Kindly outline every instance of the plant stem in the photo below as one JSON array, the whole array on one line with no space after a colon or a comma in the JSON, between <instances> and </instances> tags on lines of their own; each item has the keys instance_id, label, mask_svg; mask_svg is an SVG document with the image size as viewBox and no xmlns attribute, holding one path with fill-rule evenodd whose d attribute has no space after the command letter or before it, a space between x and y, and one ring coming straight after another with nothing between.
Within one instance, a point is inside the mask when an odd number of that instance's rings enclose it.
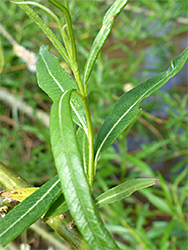
<instances>
[{"instance_id":1,"label":"plant stem","mask_svg":"<svg viewBox=\"0 0 188 250\"><path fill-rule=\"evenodd\" d=\"M11 170L7 168L4 164L0 162L0 185L1 185L7 190L23 188L25 188L32 187L26 181L17 175Z\"/></svg>"},{"instance_id":2,"label":"plant stem","mask_svg":"<svg viewBox=\"0 0 188 250\"><path fill-rule=\"evenodd\" d=\"M72 22L70 14L69 15L68 1L65 1L66 7L59 3L55 0L49 0L50 4L51 3L58 8L63 12L66 18L67 23L68 33L71 44L71 51L72 53L70 58L74 75L80 91L84 98L82 98L83 103L86 115L87 122L88 128L88 134L89 154L89 158L88 175L88 179L91 190L91 192L93 188L94 174L94 146L93 131L90 111L88 98L87 87L84 92L84 90L79 71L77 62L76 49L75 39L73 30L72 26Z\"/></svg>"},{"instance_id":3,"label":"plant stem","mask_svg":"<svg viewBox=\"0 0 188 250\"><path fill-rule=\"evenodd\" d=\"M77 83L81 93L84 97L85 94L83 86L80 75L78 67L77 60L76 46L74 34L72 26L72 22L71 17L69 12L69 8L65 8L68 7L68 1L66 1L66 7L61 4L55 0L48 0L48 1L59 9L64 13L66 19L67 25L68 35L70 40L71 54L70 60L72 65L72 69ZM65 43L67 43L66 40Z\"/></svg>"},{"instance_id":4,"label":"plant stem","mask_svg":"<svg viewBox=\"0 0 188 250\"><path fill-rule=\"evenodd\" d=\"M68 30L68 34L70 39L72 52L72 57L70 58L74 64L77 60L76 59L76 50L74 34L72 26L72 22L71 17L67 8L55 0L48 0L49 2L61 10L64 14L66 18Z\"/></svg>"},{"instance_id":5,"label":"plant stem","mask_svg":"<svg viewBox=\"0 0 188 250\"><path fill-rule=\"evenodd\" d=\"M65 6L69 12L69 5L68 0L65 0Z\"/></svg>"},{"instance_id":6,"label":"plant stem","mask_svg":"<svg viewBox=\"0 0 188 250\"><path fill-rule=\"evenodd\" d=\"M89 105L88 97L87 96L84 100L83 105L84 103L84 108L86 113L86 117L88 126L88 135L89 153L89 158L88 175L88 179L91 190L91 191L93 190L94 172L94 145L93 130L91 118L91 115Z\"/></svg>"},{"instance_id":7,"label":"plant stem","mask_svg":"<svg viewBox=\"0 0 188 250\"><path fill-rule=\"evenodd\" d=\"M84 97L82 100L83 103L86 116L88 128L88 135L89 153L89 158L88 175L88 179L91 190L91 193L93 189L94 173L94 146L93 129L92 125L91 114L89 104L87 89L84 91L83 85L81 81L81 79L77 65L77 62L76 64L76 71L74 71L76 80L81 93Z\"/></svg>"},{"instance_id":8,"label":"plant stem","mask_svg":"<svg viewBox=\"0 0 188 250\"><path fill-rule=\"evenodd\" d=\"M70 59L69 59L66 51L54 34L52 31L42 20L29 6L25 5L19 5L19 7L23 9L28 16L33 19L35 23L39 26L49 39L57 50L59 52L70 67L71 69L71 64ZM19 0L17 0L17 2L22 2Z\"/></svg>"},{"instance_id":9,"label":"plant stem","mask_svg":"<svg viewBox=\"0 0 188 250\"><path fill-rule=\"evenodd\" d=\"M86 97L87 95L87 94L84 90L84 89L81 79L77 63L78 62L74 63L73 68L73 72L77 83L80 91L83 96Z\"/></svg>"}]
</instances>

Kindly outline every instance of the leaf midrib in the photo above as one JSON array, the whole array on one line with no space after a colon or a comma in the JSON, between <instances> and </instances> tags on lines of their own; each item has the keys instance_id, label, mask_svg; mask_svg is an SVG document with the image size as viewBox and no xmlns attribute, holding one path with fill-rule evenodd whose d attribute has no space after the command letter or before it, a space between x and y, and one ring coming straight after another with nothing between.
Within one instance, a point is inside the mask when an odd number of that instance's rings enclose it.
<instances>
[{"instance_id":1,"label":"leaf midrib","mask_svg":"<svg viewBox=\"0 0 188 250\"><path fill-rule=\"evenodd\" d=\"M64 88L63 88L56 78L55 78L50 70L46 61L42 53L41 52L41 57L45 65L48 72L51 77L56 83L62 92L62 93L65 92ZM71 106L75 113L81 123L86 134L88 134L87 128L85 124L81 118L74 105L71 100L70 102Z\"/></svg>"},{"instance_id":2,"label":"leaf midrib","mask_svg":"<svg viewBox=\"0 0 188 250\"><path fill-rule=\"evenodd\" d=\"M41 201L46 197L44 196L47 196L51 191L60 181L59 178L50 188L35 204L34 202L34 205L29 208L26 213L25 213L21 216L20 216L18 220L16 220L13 224L12 222L11 226L6 229L0 236L1 237L12 228L15 224L19 223L19 221L21 221L31 210L37 206L40 202Z\"/></svg>"},{"instance_id":3,"label":"leaf midrib","mask_svg":"<svg viewBox=\"0 0 188 250\"><path fill-rule=\"evenodd\" d=\"M95 166L97 163L98 156L102 148L109 136L115 128L121 121L130 110L136 106L139 102L140 101L141 101L144 96L150 91L163 81L163 79L161 80L157 83L154 85L143 94L129 109L122 115L109 131L101 143L97 151L95 158ZM166 77L167 77L168 79L169 75L173 74L172 70ZM174 66L173 71L175 68Z\"/></svg>"},{"instance_id":4,"label":"leaf midrib","mask_svg":"<svg viewBox=\"0 0 188 250\"><path fill-rule=\"evenodd\" d=\"M96 237L96 235L95 231L92 230L92 225L90 223L90 218L89 218L85 207L82 202L82 198L80 197L80 193L76 182L75 181L75 180L72 167L68 167L71 172L72 180L74 184L74 187L76 191L78 199L79 199L81 206L84 211L84 213L87 219L87 221L89 225L90 230L93 234L95 238L94 240L96 240L99 244L97 245L101 245L99 241L98 242L98 237ZM67 90L62 96L60 99L59 106L60 106L59 109L59 121L61 121L61 111L62 110L61 105L62 100L64 96L67 92ZM68 152L67 151L66 147L64 147L64 149L66 153L68 166L72 166L71 165ZM60 123L60 129L63 140L64 140L64 136L62 132L63 131L62 128L61 122Z\"/></svg>"},{"instance_id":5,"label":"leaf midrib","mask_svg":"<svg viewBox=\"0 0 188 250\"><path fill-rule=\"evenodd\" d=\"M100 205L100 203L101 203L112 198L116 196L118 196L126 192L130 192L128 191L132 189L134 191L131 191L131 194L130 193L126 195L129 195L130 195L137 190L139 188L141 187L139 186L142 186L142 183L139 183L137 188L133 187L135 188L131 187L127 188L126 191L120 192L117 193L119 194L114 194L105 198L104 199L97 202L96 205ZM153 184L148 184L149 186ZM145 188L147 187L142 187L144 188ZM127 196L124 197L126 198Z\"/></svg>"}]
</instances>

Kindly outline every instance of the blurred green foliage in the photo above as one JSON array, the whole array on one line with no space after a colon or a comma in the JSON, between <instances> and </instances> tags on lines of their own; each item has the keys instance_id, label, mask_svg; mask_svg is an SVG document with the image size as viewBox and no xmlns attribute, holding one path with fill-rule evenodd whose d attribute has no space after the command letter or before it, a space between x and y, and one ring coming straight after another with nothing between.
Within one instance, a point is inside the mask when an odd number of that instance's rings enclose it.
<instances>
[{"instance_id":1,"label":"blurred green foliage","mask_svg":"<svg viewBox=\"0 0 188 250\"><path fill-rule=\"evenodd\" d=\"M96 178L95 195L99 194L122 181L137 177L149 177L153 174L160 180L155 187L139 192L122 202L108 206L101 210L102 216L109 225L108 229L114 234L122 249L149 249L156 250L179 249L184 250L187 246L187 190L187 169L188 157L187 133L188 111L186 106L188 97L186 93L186 73L183 69L178 75L167 84L167 88L163 89L142 104L143 111L140 118L129 130L124 132L111 148L102 156ZM95 68L89 81L89 95L94 123L94 129L96 133L115 102L126 90L126 86L135 86L150 76L166 69L171 58L180 53L186 45L186 34L188 23L188 2L176 0L155 1L145 0L131 2L118 18L108 40L97 61ZM0 100L0 161L8 165L28 181L35 185L39 185L56 174L49 141L49 130L37 119L31 119L26 115ZM41 109L49 114L51 100L37 87L35 74L31 73L21 59L16 56L9 41L1 35L0 67L1 71L1 87L23 100L35 110ZM92 42L100 27L103 15L113 1L82 1L70 0L70 9L72 16L77 44L79 66L82 72ZM0 22L3 26L19 44L36 53L42 44L50 44L47 38L19 7L8 1L0 1L0 7L1 11ZM59 37L57 25L53 21L45 12L34 7L37 12ZM62 14L56 9L45 1L37 1L53 10L63 19ZM59 56L53 47L52 52ZM67 69L66 65L61 65Z\"/></svg>"}]
</instances>

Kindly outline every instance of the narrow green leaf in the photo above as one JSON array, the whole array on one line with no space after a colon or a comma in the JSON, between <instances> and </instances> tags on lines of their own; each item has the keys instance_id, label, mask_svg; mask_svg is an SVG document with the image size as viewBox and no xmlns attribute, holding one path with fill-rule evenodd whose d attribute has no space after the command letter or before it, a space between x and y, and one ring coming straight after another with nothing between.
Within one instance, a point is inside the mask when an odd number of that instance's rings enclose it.
<instances>
[{"instance_id":1,"label":"narrow green leaf","mask_svg":"<svg viewBox=\"0 0 188 250\"><path fill-rule=\"evenodd\" d=\"M156 180L157 179L150 178L152 179L146 178L137 178L139 179L135 179L129 180L123 183L118 185L111 189L110 189L102 194L96 198L96 204L97 204L99 208L109 204L112 203L116 202L125 198L129 196L136 191L141 189L146 188L155 184Z\"/></svg>"},{"instance_id":2,"label":"narrow green leaf","mask_svg":"<svg viewBox=\"0 0 188 250\"><path fill-rule=\"evenodd\" d=\"M158 179L148 178L140 178L136 179L132 179L125 182L105 192L98 196L95 200L97 207L100 208L107 205L118 201L130 196L133 193L141 189L146 188L155 184L157 180ZM68 209L66 202L62 193L60 196L50 208L46 214L45 213L44 219L50 218L61 214L66 212Z\"/></svg>"},{"instance_id":3,"label":"narrow green leaf","mask_svg":"<svg viewBox=\"0 0 188 250\"><path fill-rule=\"evenodd\" d=\"M21 9L23 9L25 12L40 28L49 39L57 50L62 56L69 66L71 66L70 59L68 57L67 53L65 49L56 37L52 31L43 21L28 5L24 4L19 4L20 3L24 1L18 0L17 1L17 3Z\"/></svg>"},{"instance_id":4,"label":"narrow green leaf","mask_svg":"<svg viewBox=\"0 0 188 250\"><path fill-rule=\"evenodd\" d=\"M112 250L118 249L113 239L105 228L96 208L90 192L90 188L83 169L82 162L74 128L71 115L70 99L72 90L67 90L60 98L60 99L53 103L50 118L50 128L52 148L58 173L64 193L65 199L77 226L88 244L90 249L106 250L114 249Z\"/></svg>"},{"instance_id":5,"label":"narrow green leaf","mask_svg":"<svg viewBox=\"0 0 188 250\"><path fill-rule=\"evenodd\" d=\"M94 41L90 50L89 56L86 63L84 70L84 84L86 85L87 83L93 68L98 55L101 50L111 31L114 23L114 20L119 14L125 6L127 4L128 0L116 0L115 2L107 12L103 20L102 26Z\"/></svg>"},{"instance_id":6,"label":"narrow green leaf","mask_svg":"<svg viewBox=\"0 0 188 250\"><path fill-rule=\"evenodd\" d=\"M65 91L71 89L79 89L74 81L68 74L59 64L58 59L48 51L48 47L46 46L41 46L37 62L37 78L39 87L45 92L47 93L50 98L54 101L56 101L59 96ZM74 122L80 126L80 124L81 124L87 134L86 120L83 105L81 100L74 92L71 99L71 101L72 113Z\"/></svg>"},{"instance_id":7,"label":"narrow green leaf","mask_svg":"<svg viewBox=\"0 0 188 250\"><path fill-rule=\"evenodd\" d=\"M104 150L110 146L117 138L131 123L136 115L138 115L139 110L138 105L141 101L149 96L165 84L165 83L182 69L188 57L188 48L186 48L181 54L171 61L170 67L165 71L157 75L152 77L131 90L123 95L114 107L112 111L103 124L98 134L97 138L95 142L95 166L96 166L99 156L102 152Z\"/></svg>"},{"instance_id":8,"label":"narrow green leaf","mask_svg":"<svg viewBox=\"0 0 188 250\"><path fill-rule=\"evenodd\" d=\"M103 20L103 24L107 22L108 19L112 16L117 17L124 8L128 2L128 0L116 0L114 4L109 8L105 15Z\"/></svg>"},{"instance_id":9,"label":"narrow green leaf","mask_svg":"<svg viewBox=\"0 0 188 250\"><path fill-rule=\"evenodd\" d=\"M77 135L77 140L78 142L81 155L83 165L85 174L87 175L88 166L89 162L89 149L87 136L82 128L81 127L77 130L76 137Z\"/></svg>"},{"instance_id":10,"label":"narrow green leaf","mask_svg":"<svg viewBox=\"0 0 188 250\"><path fill-rule=\"evenodd\" d=\"M47 13L55 20L61 30L61 24L59 19L58 18L50 9L43 5L39 3L32 1L26 1L22 2L24 1L20 2L15 0L16 1L13 1L11 2L19 5L33 5L43 10Z\"/></svg>"},{"instance_id":11,"label":"narrow green leaf","mask_svg":"<svg viewBox=\"0 0 188 250\"><path fill-rule=\"evenodd\" d=\"M39 189L32 194L19 204L4 217L0 222L0 246L4 246L14 239L19 235L27 228L41 217L45 212L57 198L61 192L61 188L60 181L57 176L53 178L46 183Z\"/></svg>"}]
</instances>

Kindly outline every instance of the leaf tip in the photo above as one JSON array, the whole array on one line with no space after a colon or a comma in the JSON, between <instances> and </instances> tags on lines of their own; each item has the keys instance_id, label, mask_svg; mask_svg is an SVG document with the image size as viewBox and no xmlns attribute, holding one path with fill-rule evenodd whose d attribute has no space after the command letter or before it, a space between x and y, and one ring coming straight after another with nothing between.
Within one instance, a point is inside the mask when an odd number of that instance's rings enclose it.
<instances>
[{"instance_id":1,"label":"leaf tip","mask_svg":"<svg viewBox=\"0 0 188 250\"><path fill-rule=\"evenodd\" d=\"M46 45L42 45L40 48L39 53L40 55L47 51L49 51L50 47Z\"/></svg>"},{"instance_id":2,"label":"leaf tip","mask_svg":"<svg viewBox=\"0 0 188 250\"><path fill-rule=\"evenodd\" d=\"M155 183L156 184L159 180L160 179L156 178L154 179Z\"/></svg>"}]
</instances>

